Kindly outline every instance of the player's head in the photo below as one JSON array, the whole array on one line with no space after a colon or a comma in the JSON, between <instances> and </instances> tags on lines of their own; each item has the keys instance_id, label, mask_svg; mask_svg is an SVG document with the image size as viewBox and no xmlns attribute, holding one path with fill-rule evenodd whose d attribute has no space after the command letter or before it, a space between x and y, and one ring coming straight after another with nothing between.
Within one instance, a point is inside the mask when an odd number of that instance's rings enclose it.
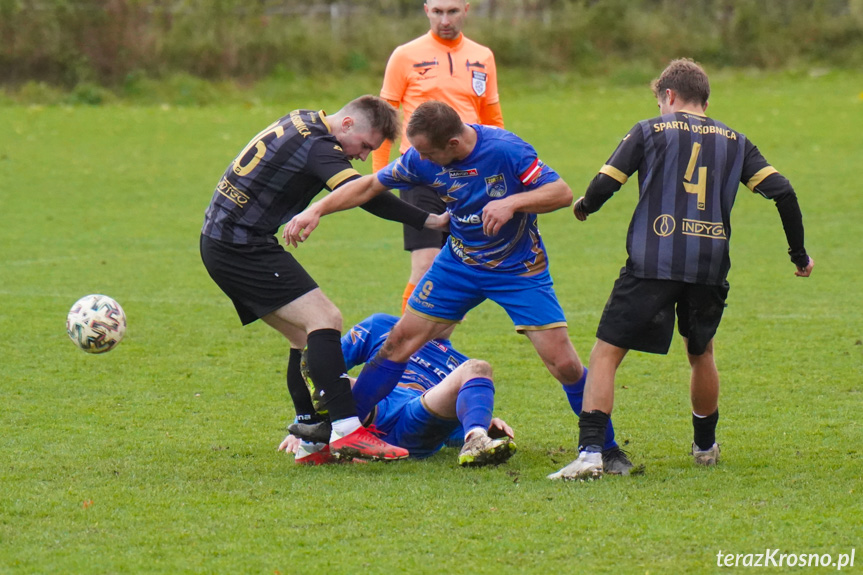
<instances>
[{"instance_id":1,"label":"player's head","mask_svg":"<svg viewBox=\"0 0 863 575\"><path fill-rule=\"evenodd\" d=\"M395 140L400 130L400 125L396 109L386 101L376 96L364 95L350 102L330 118L334 136L338 139L344 152L349 158L365 160L370 152L380 147L385 139Z\"/></svg>"},{"instance_id":2,"label":"player's head","mask_svg":"<svg viewBox=\"0 0 863 575\"><path fill-rule=\"evenodd\" d=\"M429 20L431 31L439 37L448 40L456 39L461 34L467 12L469 8L469 4L464 0L426 0L424 7L427 16Z\"/></svg>"},{"instance_id":3,"label":"player's head","mask_svg":"<svg viewBox=\"0 0 863 575\"><path fill-rule=\"evenodd\" d=\"M463 130L465 126L457 112L447 104L433 100L428 100L417 107L411 115L406 131L407 138L411 144L420 155L421 159L427 159L441 166L446 166L453 162L458 156L458 149L461 141Z\"/></svg>"},{"instance_id":4,"label":"player's head","mask_svg":"<svg viewBox=\"0 0 863 575\"><path fill-rule=\"evenodd\" d=\"M701 66L689 58L675 59L669 64L657 79L653 80L651 86L661 109L663 103L668 100L668 90L673 91L679 100L706 108L710 93L708 76Z\"/></svg>"}]
</instances>

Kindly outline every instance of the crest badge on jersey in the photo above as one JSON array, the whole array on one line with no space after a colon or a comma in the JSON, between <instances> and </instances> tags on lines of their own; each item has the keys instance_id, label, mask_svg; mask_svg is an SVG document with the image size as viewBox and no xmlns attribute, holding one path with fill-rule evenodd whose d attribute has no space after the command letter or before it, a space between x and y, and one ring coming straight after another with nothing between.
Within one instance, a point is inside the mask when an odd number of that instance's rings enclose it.
<instances>
[{"instance_id":1,"label":"crest badge on jersey","mask_svg":"<svg viewBox=\"0 0 863 575\"><path fill-rule=\"evenodd\" d=\"M498 174L496 175L485 178L486 186L486 193L493 198L499 198L505 195L507 191L506 183L503 174Z\"/></svg>"},{"instance_id":2,"label":"crest badge on jersey","mask_svg":"<svg viewBox=\"0 0 863 575\"><path fill-rule=\"evenodd\" d=\"M487 73L476 71L472 71L472 86L474 91L477 96L483 96L486 91L487 83Z\"/></svg>"}]
</instances>

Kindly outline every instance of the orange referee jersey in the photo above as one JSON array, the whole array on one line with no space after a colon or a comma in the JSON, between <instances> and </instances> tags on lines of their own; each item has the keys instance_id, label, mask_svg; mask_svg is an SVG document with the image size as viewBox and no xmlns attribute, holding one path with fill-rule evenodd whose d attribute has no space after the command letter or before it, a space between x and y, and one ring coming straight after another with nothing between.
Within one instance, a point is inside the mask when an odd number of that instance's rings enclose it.
<instances>
[{"instance_id":1,"label":"orange referee jersey","mask_svg":"<svg viewBox=\"0 0 863 575\"><path fill-rule=\"evenodd\" d=\"M403 154L410 146L403 133L413 111L422 103L429 100L438 100L446 103L455 109L466 123L485 123L503 127L498 105L499 99L495 61L491 50L461 35L453 40L443 39L430 32L395 49L388 62L380 95L386 100L401 103L404 111L404 123L400 150ZM487 111L489 106L494 106L494 112Z\"/></svg>"}]
</instances>

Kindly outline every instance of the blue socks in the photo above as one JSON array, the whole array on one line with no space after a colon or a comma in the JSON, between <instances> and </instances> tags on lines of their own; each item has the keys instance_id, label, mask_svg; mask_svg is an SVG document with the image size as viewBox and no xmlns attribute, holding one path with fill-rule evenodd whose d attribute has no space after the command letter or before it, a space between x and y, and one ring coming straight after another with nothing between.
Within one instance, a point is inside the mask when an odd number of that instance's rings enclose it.
<instances>
[{"instance_id":1,"label":"blue socks","mask_svg":"<svg viewBox=\"0 0 863 575\"><path fill-rule=\"evenodd\" d=\"M471 429L479 427L487 431L491 422L493 411L495 390L492 381L486 378L473 378L464 384L458 392L456 404L456 414L466 435Z\"/></svg>"},{"instance_id":2,"label":"blue socks","mask_svg":"<svg viewBox=\"0 0 863 575\"><path fill-rule=\"evenodd\" d=\"M364 421L374 406L391 392L397 385L407 366L407 362L402 363L380 358L376 356L365 364L353 388L353 395L356 403L357 415L360 421Z\"/></svg>"},{"instance_id":3,"label":"blue socks","mask_svg":"<svg viewBox=\"0 0 863 575\"><path fill-rule=\"evenodd\" d=\"M588 372L588 368L584 368L583 376L578 381L571 385L564 385L562 386L572 409L575 414L580 415L582 410L583 396ZM611 421L609 420L606 430L605 437L604 450L610 449L618 446L614 439L614 429Z\"/></svg>"}]
</instances>

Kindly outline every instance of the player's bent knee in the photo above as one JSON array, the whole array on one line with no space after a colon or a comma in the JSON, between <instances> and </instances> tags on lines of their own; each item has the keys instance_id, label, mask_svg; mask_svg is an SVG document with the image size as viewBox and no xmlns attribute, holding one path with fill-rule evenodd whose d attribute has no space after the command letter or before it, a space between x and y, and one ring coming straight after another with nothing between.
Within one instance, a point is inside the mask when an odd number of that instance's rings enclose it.
<instances>
[{"instance_id":1,"label":"player's bent knee","mask_svg":"<svg viewBox=\"0 0 863 575\"><path fill-rule=\"evenodd\" d=\"M328 327L341 330L343 319L340 311L338 307L321 292L322 297L318 300L318 304L316 312L321 321L326 323Z\"/></svg>"},{"instance_id":2,"label":"player's bent knee","mask_svg":"<svg viewBox=\"0 0 863 575\"><path fill-rule=\"evenodd\" d=\"M334 329L342 332L343 321L341 313L335 305L331 304L328 306L323 306L316 311L314 320L310 322L308 331L313 331L317 329Z\"/></svg>"},{"instance_id":3,"label":"player's bent knee","mask_svg":"<svg viewBox=\"0 0 863 575\"><path fill-rule=\"evenodd\" d=\"M489 379L492 379L493 375L493 370L491 364L484 360L471 358L463 364L465 369L468 373L468 378L477 377L481 377Z\"/></svg>"}]
</instances>

